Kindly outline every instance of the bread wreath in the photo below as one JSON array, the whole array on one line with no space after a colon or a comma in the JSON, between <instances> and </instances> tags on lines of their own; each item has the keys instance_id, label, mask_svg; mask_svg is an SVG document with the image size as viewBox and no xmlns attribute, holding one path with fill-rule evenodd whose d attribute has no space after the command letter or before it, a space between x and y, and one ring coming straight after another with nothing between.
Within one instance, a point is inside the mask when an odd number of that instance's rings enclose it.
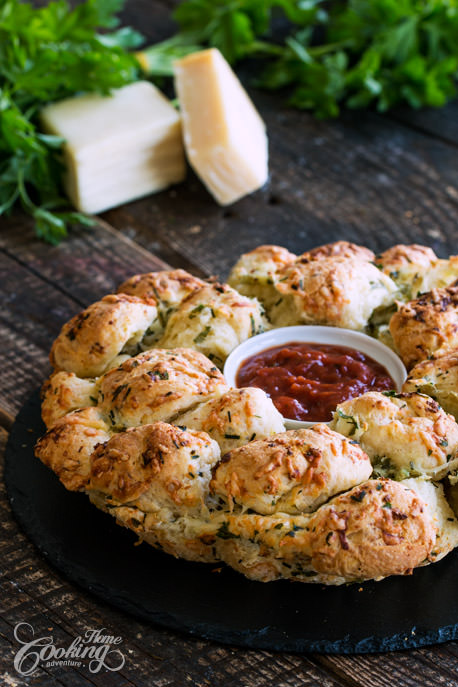
<instances>
[{"instance_id":1,"label":"bread wreath","mask_svg":"<svg viewBox=\"0 0 458 687\"><path fill-rule=\"evenodd\" d=\"M225 284L200 280L180 269L135 276L65 324L51 349L52 374L43 387L42 417L49 431L36 444L36 456L54 471L67 489L85 492L93 503L145 541L175 556L195 561L224 562L253 580L266 581L283 578L328 584L339 584L411 573L414 568L439 560L458 544L458 523L453 508L457 500L458 426L452 414L458 405L446 376L458 376L457 259L439 260L430 249L419 246L396 246L377 257L367 248L343 241L321 246L298 257L279 246L262 246L240 257ZM302 323L326 324L366 331L394 348L409 367L413 366L403 394L370 392L337 406L331 425L317 424L310 428L285 432L283 418L261 388L229 389L221 372L226 357L239 343L268 328ZM416 292L427 283L427 293Z\"/></svg>"}]
</instances>

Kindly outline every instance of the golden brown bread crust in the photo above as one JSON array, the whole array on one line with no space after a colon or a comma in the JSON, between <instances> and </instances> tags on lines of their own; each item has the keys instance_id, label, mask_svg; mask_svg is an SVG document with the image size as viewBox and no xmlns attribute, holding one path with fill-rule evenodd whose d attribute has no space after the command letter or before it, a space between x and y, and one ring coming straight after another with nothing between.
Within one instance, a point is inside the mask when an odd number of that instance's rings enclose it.
<instances>
[{"instance_id":1,"label":"golden brown bread crust","mask_svg":"<svg viewBox=\"0 0 458 687\"><path fill-rule=\"evenodd\" d=\"M391 480L371 480L347 493L339 495L318 511L309 522L310 533L311 565L320 573L342 576L347 580L362 580L370 578L378 578L394 574L410 574L414 568L427 559L433 548L436 538L436 530L422 500L405 486Z\"/></svg>"},{"instance_id":2,"label":"golden brown bread crust","mask_svg":"<svg viewBox=\"0 0 458 687\"><path fill-rule=\"evenodd\" d=\"M224 455L216 470L210 486L212 491L227 502L231 511L236 507L249 508L261 514L311 512L333 495L365 480L370 476L372 469L369 458L361 449L339 434L330 430L325 424L317 424L313 428L296 430L278 434L271 438L251 442Z\"/></svg>"},{"instance_id":3,"label":"golden brown bread crust","mask_svg":"<svg viewBox=\"0 0 458 687\"><path fill-rule=\"evenodd\" d=\"M262 439L284 431L284 420L265 392L259 388L244 388L242 389L230 389L218 397L213 398L182 415L174 422L191 429L199 429L208 433L219 444L222 454L256 439Z\"/></svg>"},{"instance_id":4,"label":"golden brown bread crust","mask_svg":"<svg viewBox=\"0 0 458 687\"><path fill-rule=\"evenodd\" d=\"M95 447L99 444L103 444L110 439L109 427L101 413L95 408L87 408L60 417L36 444L35 453L40 460L54 471L67 489L74 491L83 490L86 486L89 480L91 465L91 457Z\"/></svg>"},{"instance_id":5,"label":"golden brown bread crust","mask_svg":"<svg viewBox=\"0 0 458 687\"><path fill-rule=\"evenodd\" d=\"M124 282L117 289L117 293L123 293L142 298L147 298L154 299L165 309L176 306L186 297L191 293L205 285L204 281L181 269L176 270L153 272L135 275Z\"/></svg>"},{"instance_id":6,"label":"golden brown bread crust","mask_svg":"<svg viewBox=\"0 0 458 687\"><path fill-rule=\"evenodd\" d=\"M98 397L101 410L106 413L112 426L118 428L126 428L159 421L170 421L200 402L208 400L214 393L226 391L227 387L224 377L212 362L198 351L184 348L174 349L153 349L140 354L126 361L100 378Z\"/></svg>"},{"instance_id":7,"label":"golden brown bread crust","mask_svg":"<svg viewBox=\"0 0 458 687\"><path fill-rule=\"evenodd\" d=\"M409 245L399 244L390 248L377 256L376 263L382 268L385 273L397 282L405 283L413 281L417 275L422 274L437 261L437 257L432 249L418 244L411 244Z\"/></svg>"},{"instance_id":8,"label":"golden brown bread crust","mask_svg":"<svg viewBox=\"0 0 458 687\"><path fill-rule=\"evenodd\" d=\"M164 348L191 347L212 359L221 368L227 357L234 348L249 337L262 332L267 326L263 308L257 300L245 297L227 285L215 283L205 286L186 297L169 319L159 345Z\"/></svg>"},{"instance_id":9,"label":"golden brown bread crust","mask_svg":"<svg viewBox=\"0 0 458 687\"><path fill-rule=\"evenodd\" d=\"M245 292L239 287L252 282L269 283L275 282L279 271L285 267L293 263L298 257L281 246L271 245L262 245L247 253L241 256L232 269L228 281L229 285L243 293Z\"/></svg>"},{"instance_id":10,"label":"golden brown bread crust","mask_svg":"<svg viewBox=\"0 0 458 687\"><path fill-rule=\"evenodd\" d=\"M92 379L81 379L72 372L66 372L62 371L53 373L43 385L41 390L42 406L42 418L47 428L48 428L59 418L75 410L91 406L96 404L96 382Z\"/></svg>"},{"instance_id":11,"label":"golden brown bread crust","mask_svg":"<svg viewBox=\"0 0 458 687\"><path fill-rule=\"evenodd\" d=\"M450 287L441 289L434 289L407 303L399 305L399 309L392 317L390 323L390 331L399 354L408 370L418 363L434 355L437 356L445 354L458 346L458 287Z\"/></svg>"},{"instance_id":12,"label":"golden brown bread crust","mask_svg":"<svg viewBox=\"0 0 458 687\"><path fill-rule=\"evenodd\" d=\"M375 254L367 248L347 241L338 241L332 243L324 244L304 253L298 258L298 262L307 262L313 260L317 260L330 257L355 258L371 262L375 260Z\"/></svg>"},{"instance_id":13,"label":"golden brown bread crust","mask_svg":"<svg viewBox=\"0 0 458 687\"><path fill-rule=\"evenodd\" d=\"M278 299L268 313L274 326L288 326L300 323L309 324L323 324L359 330L363 330L367 326L370 317L375 309L393 303L396 290L394 282L369 262L358 258L330 257L302 262L298 261L280 272L275 288L278 294Z\"/></svg>"},{"instance_id":14,"label":"golden brown bread crust","mask_svg":"<svg viewBox=\"0 0 458 687\"><path fill-rule=\"evenodd\" d=\"M229 273L228 284L244 295L257 298L263 305L267 312L278 299L278 294L273 285L278 281L281 270L295 262L298 257L282 247L273 245L262 245L252 251L241 256Z\"/></svg>"},{"instance_id":15,"label":"golden brown bread crust","mask_svg":"<svg viewBox=\"0 0 458 687\"><path fill-rule=\"evenodd\" d=\"M144 512L156 511L161 508L199 510L203 507L211 468L220 457L219 446L205 432L185 431L168 423L158 422L153 424L136 427L115 435L105 444L98 445L92 454L90 477L87 490L100 492L111 497L116 505L129 503L140 506Z\"/></svg>"},{"instance_id":16,"label":"golden brown bread crust","mask_svg":"<svg viewBox=\"0 0 458 687\"><path fill-rule=\"evenodd\" d=\"M452 469L458 449L458 426L453 417L449 415L430 397L414 393L389 394L377 392L368 392L358 397L347 401L338 405L331 425L333 429L358 441L371 459L375 468L391 477L401 479L421 474L440 479Z\"/></svg>"},{"instance_id":17,"label":"golden brown bread crust","mask_svg":"<svg viewBox=\"0 0 458 687\"><path fill-rule=\"evenodd\" d=\"M343 494L338 495L309 515L288 515L281 513L269 516L247 513L226 515L220 528L224 533L223 539L215 537L214 545L221 559L253 580L269 581L285 577L296 580L328 584L340 584L380 578L390 575L411 574L414 567L434 559L433 549L436 545L437 526L432 514L418 494L407 485L387 479L366 481Z\"/></svg>"},{"instance_id":18,"label":"golden brown bread crust","mask_svg":"<svg viewBox=\"0 0 458 687\"><path fill-rule=\"evenodd\" d=\"M224 561L252 579L267 581L281 578L335 584L409 573L413 567L437 560L458 545L458 523L437 480L450 480L449 494L458 478L458 425L431 398L416 394L367 394L341 405L332 428L316 424L312 429L283 432L283 422L272 402L261 389L229 389L218 368L235 345L266 326L261 305L225 285L204 282L181 270L135 276L121 285L118 294L105 297L65 325L53 347L51 359L57 369L43 387L43 416L50 429L37 444L36 455L55 472L68 489L85 491L93 503L152 545L189 560ZM314 322L362 329L376 317L386 327L395 296L405 297L401 276L396 275L397 286L372 263L373 252L345 241L323 246L297 257L278 246L263 246L243 256L231 274L231 283L246 295L259 297L276 325ZM407 288L414 289L417 283L449 283L456 262L434 259L429 250L398 246L382 255L386 268L395 265L405 271ZM438 336L437 323L447 292L446 327L456 314L456 301L450 296L458 286L430 293L427 312L415 311L408 337ZM438 375L452 374L454 362L437 363ZM432 264L411 278L413 260ZM379 474L405 481L370 479L372 468Z\"/></svg>"},{"instance_id":19,"label":"golden brown bread crust","mask_svg":"<svg viewBox=\"0 0 458 687\"><path fill-rule=\"evenodd\" d=\"M52 346L50 360L55 369L74 373L81 377L94 377L103 373L128 343L137 343L157 317L156 301L151 299L142 299L122 294L112 294L93 304L66 323Z\"/></svg>"},{"instance_id":20,"label":"golden brown bread crust","mask_svg":"<svg viewBox=\"0 0 458 687\"><path fill-rule=\"evenodd\" d=\"M416 244L406 245L400 244L392 247L384 252L376 258L376 265L396 283L399 288L398 299L403 301L407 301L420 295L419 292L429 290L422 287L424 275L430 272L432 268L438 261L437 257L432 249L427 247Z\"/></svg>"}]
</instances>

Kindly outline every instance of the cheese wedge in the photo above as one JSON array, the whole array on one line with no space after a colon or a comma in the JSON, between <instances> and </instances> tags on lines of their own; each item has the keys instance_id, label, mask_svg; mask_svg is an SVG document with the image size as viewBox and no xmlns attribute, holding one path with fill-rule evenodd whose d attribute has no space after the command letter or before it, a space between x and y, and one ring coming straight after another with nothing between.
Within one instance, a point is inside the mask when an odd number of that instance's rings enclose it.
<instances>
[{"instance_id":1,"label":"cheese wedge","mask_svg":"<svg viewBox=\"0 0 458 687\"><path fill-rule=\"evenodd\" d=\"M180 115L162 93L149 82L137 82L116 90L110 97L92 94L75 97L47 106L42 110L41 119L44 129L65 139L63 151L66 170L63 181L66 192L77 209L89 213L97 213L137 198L163 189L184 179L186 172L185 159L182 139Z\"/></svg>"},{"instance_id":2,"label":"cheese wedge","mask_svg":"<svg viewBox=\"0 0 458 687\"><path fill-rule=\"evenodd\" d=\"M268 179L268 153L267 138L264 124L253 104L229 65L217 49L210 49L194 53L174 63L175 86L180 104L186 153L191 165L218 203L225 206L261 187Z\"/></svg>"}]
</instances>

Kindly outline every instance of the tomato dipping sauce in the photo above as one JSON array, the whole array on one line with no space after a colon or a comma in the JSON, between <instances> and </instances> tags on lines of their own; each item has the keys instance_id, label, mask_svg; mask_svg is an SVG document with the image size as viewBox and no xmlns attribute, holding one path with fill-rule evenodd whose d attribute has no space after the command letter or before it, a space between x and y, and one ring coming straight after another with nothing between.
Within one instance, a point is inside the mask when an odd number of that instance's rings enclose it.
<instances>
[{"instance_id":1,"label":"tomato dipping sauce","mask_svg":"<svg viewBox=\"0 0 458 687\"><path fill-rule=\"evenodd\" d=\"M366 354L350 347L335 345L295 342L270 348L248 358L240 365L236 377L236 383L238 387L254 386L263 389L271 398L275 406L283 416L289 419L315 422L319 421L326 422L332 420L332 413L339 403L358 396L368 391L381 391L395 389L395 383L384 367Z\"/></svg>"}]
</instances>

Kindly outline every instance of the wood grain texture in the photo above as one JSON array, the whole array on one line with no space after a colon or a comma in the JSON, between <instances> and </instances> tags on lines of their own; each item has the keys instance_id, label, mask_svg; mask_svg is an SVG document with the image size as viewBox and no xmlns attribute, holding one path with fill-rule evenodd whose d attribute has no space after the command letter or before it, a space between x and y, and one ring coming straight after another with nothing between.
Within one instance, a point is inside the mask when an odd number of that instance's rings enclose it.
<instances>
[{"instance_id":1,"label":"wood grain texture","mask_svg":"<svg viewBox=\"0 0 458 687\"><path fill-rule=\"evenodd\" d=\"M101 220L91 228L75 227L70 231L70 240L64 241L58 246L51 246L37 239L34 234L32 221L27 217L19 215L7 221L2 219L0 235L0 251L44 280L51 283L66 296L71 298L84 307L107 293L114 292L119 284L133 274L157 270L166 269L168 265L133 241L127 236L114 232L112 228Z\"/></svg>"},{"instance_id":2,"label":"wood grain texture","mask_svg":"<svg viewBox=\"0 0 458 687\"><path fill-rule=\"evenodd\" d=\"M399 109L389 115L393 119L404 123L415 130L420 131L445 142L458 147L458 101L455 101L442 108L427 108L416 111L406 108Z\"/></svg>"}]
</instances>

